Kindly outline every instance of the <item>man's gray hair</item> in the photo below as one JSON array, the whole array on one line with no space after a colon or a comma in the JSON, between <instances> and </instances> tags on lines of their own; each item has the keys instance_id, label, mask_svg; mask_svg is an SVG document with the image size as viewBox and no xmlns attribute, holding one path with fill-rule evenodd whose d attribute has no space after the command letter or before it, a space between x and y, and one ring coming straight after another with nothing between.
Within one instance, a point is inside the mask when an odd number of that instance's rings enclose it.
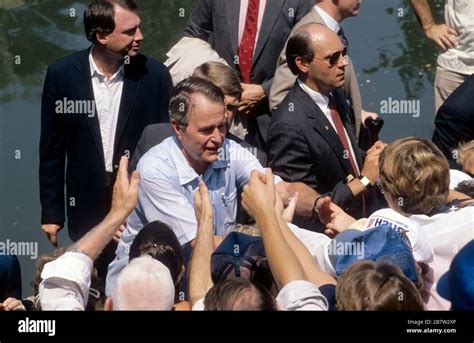
<instances>
[{"instance_id":1,"label":"man's gray hair","mask_svg":"<svg viewBox=\"0 0 474 343\"><path fill-rule=\"evenodd\" d=\"M112 295L113 310L171 310L174 304L175 290L171 275L167 267L162 263L147 255L133 259L127 266L118 276L117 283Z\"/></svg>"},{"instance_id":2,"label":"man's gray hair","mask_svg":"<svg viewBox=\"0 0 474 343\"><path fill-rule=\"evenodd\" d=\"M189 113L192 105L190 99L193 94L201 94L205 96L214 103L220 103L224 105L224 95L221 89L208 80L196 77L190 77L185 79L176 85L172 93L169 108L169 114L170 120L177 122L181 127L186 127L189 121Z\"/></svg>"}]
</instances>

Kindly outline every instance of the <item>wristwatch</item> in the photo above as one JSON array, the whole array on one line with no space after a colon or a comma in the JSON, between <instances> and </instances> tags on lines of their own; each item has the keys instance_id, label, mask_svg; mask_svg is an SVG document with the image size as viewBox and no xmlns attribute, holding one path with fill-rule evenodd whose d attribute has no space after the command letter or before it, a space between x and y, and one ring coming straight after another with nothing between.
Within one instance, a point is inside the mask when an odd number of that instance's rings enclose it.
<instances>
[{"instance_id":1,"label":"wristwatch","mask_svg":"<svg viewBox=\"0 0 474 343\"><path fill-rule=\"evenodd\" d=\"M371 183L371 181L366 177L362 175L359 175L358 178L360 182L365 186L363 187L368 187Z\"/></svg>"}]
</instances>

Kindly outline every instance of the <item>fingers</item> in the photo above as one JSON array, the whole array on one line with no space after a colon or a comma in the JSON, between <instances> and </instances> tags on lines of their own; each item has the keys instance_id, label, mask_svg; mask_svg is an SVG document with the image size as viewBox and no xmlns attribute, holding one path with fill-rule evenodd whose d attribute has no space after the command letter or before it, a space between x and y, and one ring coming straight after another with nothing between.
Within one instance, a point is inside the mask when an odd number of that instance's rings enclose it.
<instances>
[{"instance_id":1,"label":"fingers","mask_svg":"<svg viewBox=\"0 0 474 343\"><path fill-rule=\"evenodd\" d=\"M24 310L26 310L25 309L21 301L22 300L20 300L13 298L9 297L11 298L7 298L3 303L3 306L5 311Z\"/></svg>"},{"instance_id":2,"label":"fingers","mask_svg":"<svg viewBox=\"0 0 474 343\"><path fill-rule=\"evenodd\" d=\"M53 247L57 248L58 246L57 241L57 237L56 233L52 234L53 233L47 233L48 238L51 243L53 246Z\"/></svg>"}]
</instances>

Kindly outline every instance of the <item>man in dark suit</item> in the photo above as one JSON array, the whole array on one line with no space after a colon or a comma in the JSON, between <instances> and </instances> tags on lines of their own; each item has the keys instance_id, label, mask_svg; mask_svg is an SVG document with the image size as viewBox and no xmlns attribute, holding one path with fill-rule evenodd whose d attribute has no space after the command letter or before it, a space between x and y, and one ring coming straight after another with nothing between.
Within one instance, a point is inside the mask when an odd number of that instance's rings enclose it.
<instances>
[{"instance_id":1,"label":"man in dark suit","mask_svg":"<svg viewBox=\"0 0 474 343\"><path fill-rule=\"evenodd\" d=\"M201 38L207 42L212 32L214 39L214 49L228 64L240 72L243 91L239 111L243 121L247 121L246 125L248 133L245 137L247 141L263 150L266 133L270 119L269 115L268 98L279 55L294 25L305 15L310 11L314 4L314 0L199 0L196 8L192 14L185 30L186 36Z\"/></svg>"},{"instance_id":2,"label":"man in dark suit","mask_svg":"<svg viewBox=\"0 0 474 343\"><path fill-rule=\"evenodd\" d=\"M373 187L378 177L378 158L385 145L379 141L368 151L364 164L363 155L357 145L345 95L342 88L344 84L344 70L347 64L345 57L345 48L338 36L325 25L309 23L296 30L294 35L288 42L286 53L288 64L292 72L298 76L296 83L273 115L267 142L269 165L277 175L290 182L300 181L304 183L323 195L329 195L333 201L353 216L359 218L378 208L379 203L373 199L378 190ZM301 226L310 229L322 230L321 224L314 221L297 223ZM319 197L314 204L316 208Z\"/></svg>"},{"instance_id":3,"label":"man in dark suit","mask_svg":"<svg viewBox=\"0 0 474 343\"><path fill-rule=\"evenodd\" d=\"M435 129L432 140L448 159L451 168L456 169L461 169L457 162L457 154L456 149L458 149L460 144L469 141L474 140L474 102L471 100L474 93L474 75L472 75L463 83L450 95L439 109L436 116L435 123Z\"/></svg>"},{"instance_id":4,"label":"man in dark suit","mask_svg":"<svg viewBox=\"0 0 474 343\"><path fill-rule=\"evenodd\" d=\"M98 0L89 5L84 14L84 22L87 38L93 43L92 47L59 60L48 68L43 91L41 121L40 162L40 194L42 209L42 228L53 245L57 247L57 233L63 227L65 219L64 176L66 168L66 200L69 236L75 242L104 218L110 208L112 189L121 156L125 154L130 157L144 128L149 124L168 121L167 109L172 79L163 64L137 53L143 36L140 30L140 19L136 11L137 7L133 0ZM115 249L112 244L102 255L98 265L100 275L105 272Z\"/></svg>"}]
</instances>

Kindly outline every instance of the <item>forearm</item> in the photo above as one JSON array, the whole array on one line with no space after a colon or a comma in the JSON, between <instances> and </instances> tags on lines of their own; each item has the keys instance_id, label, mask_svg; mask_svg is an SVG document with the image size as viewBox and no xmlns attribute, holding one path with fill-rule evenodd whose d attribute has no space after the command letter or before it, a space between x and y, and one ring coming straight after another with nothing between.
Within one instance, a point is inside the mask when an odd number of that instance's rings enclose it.
<instances>
[{"instance_id":1,"label":"forearm","mask_svg":"<svg viewBox=\"0 0 474 343\"><path fill-rule=\"evenodd\" d=\"M298 201L296 208L295 213L300 216L309 217L314 214L313 209L314 203L316 199L320 194L308 186L303 183L299 182L289 183L284 181L277 184L277 190L284 203L287 204L290 197L293 197L296 192L300 193L299 194Z\"/></svg>"},{"instance_id":2,"label":"forearm","mask_svg":"<svg viewBox=\"0 0 474 343\"><path fill-rule=\"evenodd\" d=\"M71 246L67 251L83 253L92 259L94 262L103 250L112 239L121 224L125 221L126 217L118 214L109 213L102 221L78 241Z\"/></svg>"},{"instance_id":3,"label":"forearm","mask_svg":"<svg viewBox=\"0 0 474 343\"><path fill-rule=\"evenodd\" d=\"M423 30L425 31L435 24L434 21L429 4L427 0L410 0L412 6L420 24Z\"/></svg>"},{"instance_id":4,"label":"forearm","mask_svg":"<svg viewBox=\"0 0 474 343\"><path fill-rule=\"evenodd\" d=\"M336 284L336 280L326 273L322 271L311 254L303 243L295 236L281 216L278 216L278 222L282 233L286 241L299 261L307 277L307 279L318 287L327 284Z\"/></svg>"},{"instance_id":5,"label":"forearm","mask_svg":"<svg viewBox=\"0 0 474 343\"><path fill-rule=\"evenodd\" d=\"M255 219L263 240L266 254L273 275L280 289L290 282L298 280L307 280L304 270L295 254L286 241L280 228L276 213L273 211L270 213L258 214Z\"/></svg>"},{"instance_id":6,"label":"forearm","mask_svg":"<svg viewBox=\"0 0 474 343\"><path fill-rule=\"evenodd\" d=\"M209 290L213 285L211 277L210 264L211 266L211 256L214 250L214 244L213 223L210 222L199 225L192 257L190 262L189 281L189 294L192 307L198 300L203 299Z\"/></svg>"}]
</instances>

